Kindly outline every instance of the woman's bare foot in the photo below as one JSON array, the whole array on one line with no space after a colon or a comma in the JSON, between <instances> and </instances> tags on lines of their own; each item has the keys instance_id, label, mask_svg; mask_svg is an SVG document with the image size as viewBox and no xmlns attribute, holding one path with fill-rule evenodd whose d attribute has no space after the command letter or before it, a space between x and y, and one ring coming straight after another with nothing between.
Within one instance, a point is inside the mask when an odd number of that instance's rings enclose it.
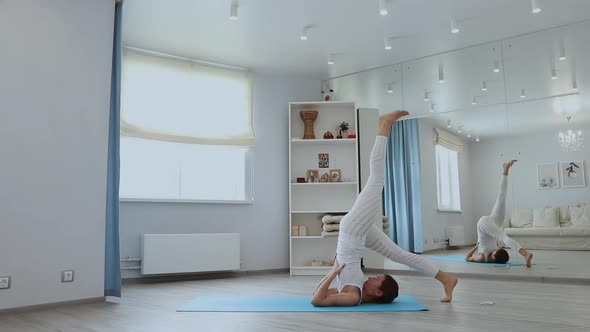
<instances>
[{"instance_id":1,"label":"woman's bare foot","mask_svg":"<svg viewBox=\"0 0 590 332\"><path fill-rule=\"evenodd\" d=\"M532 262L533 254L529 251L527 251L527 254L525 256L525 268L530 268L532 266Z\"/></svg>"},{"instance_id":2,"label":"woman's bare foot","mask_svg":"<svg viewBox=\"0 0 590 332\"><path fill-rule=\"evenodd\" d=\"M452 301L452 297L453 291L458 282L458 278L455 276L446 272L440 271L439 271L435 277L438 280L443 284L445 295L440 301L441 302L450 302Z\"/></svg>"},{"instance_id":3,"label":"woman's bare foot","mask_svg":"<svg viewBox=\"0 0 590 332\"><path fill-rule=\"evenodd\" d=\"M511 160L503 164L503 174L508 176L509 170L513 165L513 164L517 162L517 160Z\"/></svg>"},{"instance_id":4,"label":"woman's bare foot","mask_svg":"<svg viewBox=\"0 0 590 332\"><path fill-rule=\"evenodd\" d=\"M519 251L520 254L524 257L525 261L525 268L528 268L532 266L532 262L533 254L529 251L524 248L521 248Z\"/></svg>"},{"instance_id":5,"label":"woman's bare foot","mask_svg":"<svg viewBox=\"0 0 590 332\"><path fill-rule=\"evenodd\" d=\"M379 130L378 135L383 136L389 136L389 132L392 125L400 118L409 114L410 113L404 110L399 110L387 114L381 115L379 118Z\"/></svg>"}]
</instances>

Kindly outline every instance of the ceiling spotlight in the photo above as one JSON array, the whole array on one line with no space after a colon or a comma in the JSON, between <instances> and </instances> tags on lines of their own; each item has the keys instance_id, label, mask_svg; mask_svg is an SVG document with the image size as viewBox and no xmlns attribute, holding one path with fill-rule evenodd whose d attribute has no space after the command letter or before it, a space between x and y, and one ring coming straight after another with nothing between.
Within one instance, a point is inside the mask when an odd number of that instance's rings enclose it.
<instances>
[{"instance_id":1,"label":"ceiling spotlight","mask_svg":"<svg viewBox=\"0 0 590 332\"><path fill-rule=\"evenodd\" d=\"M487 91L487 85L486 81L482 81L481 90L482 91Z\"/></svg>"},{"instance_id":2,"label":"ceiling spotlight","mask_svg":"<svg viewBox=\"0 0 590 332\"><path fill-rule=\"evenodd\" d=\"M452 127L451 124L451 120L447 120L447 128L451 128Z\"/></svg>"},{"instance_id":3,"label":"ceiling spotlight","mask_svg":"<svg viewBox=\"0 0 590 332\"><path fill-rule=\"evenodd\" d=\"M304 41L308 40L308 32L312 26L308 25L303 28L302 33L300 37L301 40Z\"/></svg>"},{"instance_id":4,"label":"ceiling spotlight","mask_svg":"<svg viewBox=\"0 0 590 332\"><path fill-rule=\"evenodd\" d=\"M521 89L520 99L521 98L526 98L526 96L525 89Z\"/></svg>"},{"instance_id":5,"label":"ceiling spotlight","mask_svg":"<svg viewBox=\"0 0 590 332\"><path fill-rule=\"evenodd\" d=\"M385 0L379 0L379 13L381 16L385 16L388 15L388 9L387 11Z\"/></svg>"},{"instance_id":6,"label":"ceiling spotlight","mask_svg":"<svg viewBox=\"0 0 590 332\"><path fill-rule=\"evenodd\" d=\"M424 101L427 102L429 101L429 93L426 91L424 94Z\"/></svg>"},{"instance_id":7,"label":"ceiling spotlight","mask_svg":"<svg viewBox=\"0 0 590 332\"><path fill-rule=\"evenodd\" d=\"M472 100L472 105L477 105L476 98L477 97L473 97Z\"/></svg>"},{"instance_id":8,"label":"ceiling spotlight","mask_svg":"<svg viewBox=\"0 0 590 332\"><path fill-rule=\"evenodd\" d=\"M329 54L328 59L328 64L331 65L335 64L334 56L333 54Z\"/></svg>"},{"instance_id":9,"label":"ceiling spotlight","mask_svg":"<svg viewBox=\"0 0 590 332\"><path fill-rule=\"evenodd\" d=\"M500 71L500 65L498 60L496 60L494 61L494 65L493 72L495 73L499 73Z\"/></svg>"},{"instance_id":10,"label":"ceiling spotlight","mask_svg":"<svg viewBox=\"0 0 590 332\"><path fill-rule=\"evenodd\" d=\"M435 105L432 103L431 103L429 112L430 111L431 112L435 112Z\"/></svg>"},{"instance_id":11,"label":"ceiling spotlight","mask_svg":"<svg viewBox=\"0 0 590 332\"><path fill-rule=\"evenodd\" d=\"M238 19L238 4L236 3L232 3L230 7L230 17L229 15L230 20L237 21Z\"/></svg>"},{"instance_id":12,"label":"ceiling spotlight","mask_svg":"<svg viewBox=\"0 0 590 332\"><path fill-rule=\"evenodd\" d=\"M458 133L462 133L462 126L459 126L458 130L457 131Z\"/></svg>"},{"instance_id":13,"label":"ceiling spotlight","mask_svg":"<svg viewBox=\"0 0 590 332\"><path fill-rule=\"evenodd\" d=\"M532 0L531 6L531 11L533 14L537 14L541 12L542 10L540 6L538 5L538 1L536 0Z\"/></svg>"},{"instance_id":14,"label":"ceiling spotlight","mask_svg":"<svg viewBox=\"0 0 590 332\"><path fill-rule=\"evenodd\" d=\"M471 138L472 136L473 135L469 132L467 135L468 138Z\"/></svg>"},{"instance_id":15,"label":"ceiling spotlight","mask_svg":"<svg viewBox=\"0 0 590 332\"><path fill-rule=\"evenodd\" d=\"M480 140L479 136L476 137L476 142L479 142Z\"/></svg>"},{"instance_id":16,"label":"ceiling spotlight","mask_svg":"<svg viewBox=\"0 0 590 332\"><path fill-rule=\"evenodd\" d=\"M559 60L562 61L566 60L567 59L566 55L566 51L564 47L561 47L560 51L560 55Z\"/></svg>"},{"instance_id":17,"label":"ceiling spotlight","mask_svg":"<svg viewBox=\"0 0 590 332\"><path fill-rule=\"evenodd\" d=\"M439 64L438 69L438 79L439 83L443 83L445 82L444 73L444 69L442 64Z\"/></svg>"},{"instance_id":18,"label":"ceiling spotlight","mask_svg":"<svg viewBox=\"0 0 590 332\"><path fill-rule=\"evenodd\" d=\"M387 50L391 50L392 48L391 42L389 37L384 37L384 49Z\"/></svg>"},{"instance_id":19,"label":"ceiling spotlight","mask_svg":"<svg viewBox=\"0 0 590 332\"><path fill-rule=\"evenodd\" d=\"M457 25L455 20L453 19L451 19L451 33L456 34L460 32L460 30Z\"/></svg>"},{"instance_id":20,"label":"ceiling spotlight","mask_svg":"<svg viewBox=\"0 0 590 332\"><path fill-rule=\"evenodd\" d=\"M551 79L553 79L553 80L557 79L557 72L555 68L552 68L551 73Z\"/></svg>"},{"instance_id":21,"label":"ceiling spotlight","mask_svg":"<svg viewBox=\"0 0 590 332\"><path fill-rule=\"evenodd\" d=\"M392 83L388 83L387 90L388 93L393 93L393 85Z\"/></svg>"}]
</instances>

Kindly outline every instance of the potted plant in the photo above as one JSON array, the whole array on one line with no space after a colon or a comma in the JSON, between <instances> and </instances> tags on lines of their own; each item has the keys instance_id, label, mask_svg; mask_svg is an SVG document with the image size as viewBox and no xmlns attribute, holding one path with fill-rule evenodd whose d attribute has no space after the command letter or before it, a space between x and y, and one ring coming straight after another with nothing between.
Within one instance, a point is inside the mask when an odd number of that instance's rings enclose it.
<instances>
[{"instance_id":1,"label":"potted plant","mask_svg":"<svg viewBox=\"0 0 590 332\"><path fill-rule=\"evenodd\" d=\"M337 137L339 139L343 138L343 132L345 136L349 129L349 123L347 122L341 122L338 127L339 129L339 133Z\"/></svg>"}]
</instances>

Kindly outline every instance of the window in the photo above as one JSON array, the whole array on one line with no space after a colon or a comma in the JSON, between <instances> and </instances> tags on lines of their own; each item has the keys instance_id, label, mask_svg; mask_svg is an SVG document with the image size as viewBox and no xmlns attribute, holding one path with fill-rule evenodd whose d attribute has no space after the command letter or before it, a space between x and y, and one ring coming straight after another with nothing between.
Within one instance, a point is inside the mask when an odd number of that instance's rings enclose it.
<instances>
[{"instance_id":1,"label":"window","mask_svg":"<svg viewBox=\"0 0 590 332\"><path fill-rule=\"evenodd\" d=\"M243 70L207 65L186 60L125 51L122 64L120 198L126 200L235 201L250 201L252 197L251 160L254 137L252 125L252 81L249 73Z\"/></svg>"},{"instance_id":2,"label":"window","mask_svg":"<svg viewBox=\"0 0 590 332\"><path fill-rule=\"evenodd\" d=\"M434 137L436 160L437 183L438 211L461 212L460 191L458 157L459 152L462 150L462 142L460 138L442 129L434 128Z\"/></svg>"},{"instance_id":3,"label":"window","mask_svg":"<svg viewBox=\"0 0 590 332\"><path fill-rule=\"evenodd\" d=\"M438 209L444 211L461 211L459 178L458 159L458 152L439 144L435 146L436 154L437 183L438 203Z\"/></svg>"}]
</instances>

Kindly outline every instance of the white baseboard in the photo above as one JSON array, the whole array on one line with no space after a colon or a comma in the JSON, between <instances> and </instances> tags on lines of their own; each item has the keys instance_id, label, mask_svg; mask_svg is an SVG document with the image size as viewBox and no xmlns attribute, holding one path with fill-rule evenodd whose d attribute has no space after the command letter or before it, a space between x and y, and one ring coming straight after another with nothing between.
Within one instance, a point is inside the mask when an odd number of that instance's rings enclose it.
<instances>
[{"instance_id":1,"label":"white baseboard","mask_svg":"<svg viewBox=\"0 0 590 332\"><path fill-rule=\"evenodd\" d=\"M106 296L105 298L105 302L110 303L114 303L119 304L121 303L121 299L120 297L112 296Z\"/></svg>"}]
</instances>

